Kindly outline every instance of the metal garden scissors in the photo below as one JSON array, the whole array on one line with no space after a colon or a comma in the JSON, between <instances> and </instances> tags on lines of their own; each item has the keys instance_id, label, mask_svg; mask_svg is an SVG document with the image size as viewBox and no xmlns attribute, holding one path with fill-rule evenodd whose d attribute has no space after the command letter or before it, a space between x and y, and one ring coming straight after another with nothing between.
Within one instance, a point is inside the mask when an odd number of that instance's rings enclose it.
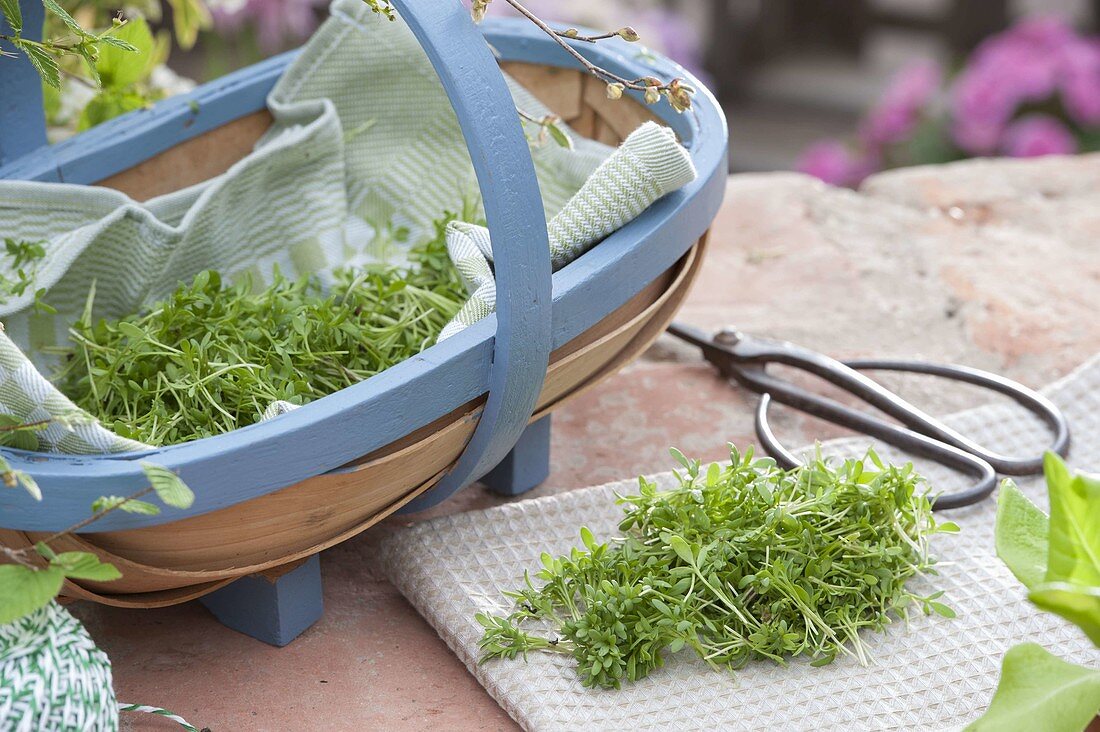
<instances>
[{"instance_id":1,"label":"metal garden scissors","mask_svg":"<svg viewBox=\"0 0 1100 732\"><path fill-rule=\"evenodd\" d=\"M756 433L763 447L782 466L789 469L801 463L798 458L780 444L768 422L768 409L773 400L841 426L853 429L915 454L976 476L977 482L967 489L936 497L933 507L938 510L956 508L979 502L991 494L996 485L998 473L1009 475L1030 475L1042 472L1043 453L1027 456L1006 456L986 449L874 381L859 371L878 370L927 374L976 385L1006 395L1042 419L1056 435L1048 449L1064 456L1070 443L1069 425L1060 409L1041 394L1017 382L984 371L962 366L902 360L859 359L843 362L784 341L749 336L728 328L712 336L686 325L674 323L667 328L669 333L700 348L704 356L726 377L761 395L755 418ZM766 366L770 363L789 365L824 379L897 420L900 425L848 407L767 373Z\"/></svg>"}]
</instances>

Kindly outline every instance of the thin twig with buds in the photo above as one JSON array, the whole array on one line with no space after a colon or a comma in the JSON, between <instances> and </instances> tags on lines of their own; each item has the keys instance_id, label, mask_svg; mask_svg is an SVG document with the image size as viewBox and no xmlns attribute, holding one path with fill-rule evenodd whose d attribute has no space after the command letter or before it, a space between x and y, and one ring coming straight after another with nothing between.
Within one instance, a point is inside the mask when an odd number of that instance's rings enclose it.
<instances>
[{"instance_id":1,"label":"thin twig with buds","mask_svg":"<svg viewBox=\"0 0 1100 732\"><path fill-rule=\"evenodd\" d=\"M594 64L568 43L567 39L593 43L618 36L631 43L639 40L638 33L628 26L618 31L592 36L582 36L574 28L562 32L556 31L517 0L505 0L508 4L555 40L563 49L577 60L590 73L608 84L608 96L613 99L620 98L625 89L644 92L645 103L654 104L664 95L676 110L681 112L690 109L693 90L678 78L666 83L654 77L640 77L632 80L622 77ZM474 0L474 17L477 21L482 18L490 0Z\"/></svg>"}]
</instances>

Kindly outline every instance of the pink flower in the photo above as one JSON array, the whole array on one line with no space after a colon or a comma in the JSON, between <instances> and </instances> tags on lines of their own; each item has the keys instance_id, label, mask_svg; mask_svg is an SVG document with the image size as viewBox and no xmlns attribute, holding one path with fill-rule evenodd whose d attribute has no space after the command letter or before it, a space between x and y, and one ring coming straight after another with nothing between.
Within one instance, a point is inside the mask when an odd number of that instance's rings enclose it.
<instances>
[{"instance_id":1,"label":"pink flower","mask_svg":"<svg viewBox=\"0 0 1100 732\"><path fill-rule=\"evenodd\" d=\"M860 133L863 140L870 148L877 148L883 145L902 141L910 136L918 123L922 111L933 99L942 81L942 70L934 61L922 60L910 64L895 76L880 102L871 109L862 123Z\"/></svg>"},{"instance_id":2,"label":"pink flower","mask_svg":"<svg viewBox=\"0 0 1100 732\"><path fill-rule=\"evenodd\" d=\"M836 140L822 140L811 145L800 156L796 164L797 170L816 177L829 184L841 186L855 186L876 169L875 161L869 158L861 158L841 142Z\"/></svg>"},{"instance_id":3,"label":"pink flower","mask_svg":"<svg viewBox=\"0 0 1100 732\"><path fill-rule=\"evenodd\" d=\"M987 155L994 151L1004 127L1012 116L1020 100L1018 92L1010 87L996 67L979 66L968 67L958 78L952 90L951 107L953 121L952 134L960 148L973 155Z\"/></svg>"},{"instance_id":4,"label":"pink flower","mask_svg":"<svg viewBox=\"0 0 1100 732\"><path fill-rule=\"evenodd\" d=\"M328 0L247 0L238 9L226 10L215 7L213 11L215 26L221 32L239 32L242 26L249 24L255 26L257 39L264 52L275 52L285 48L288 43L296 43L305 40L318 25L318 18L314 10L326 6Z\"/></svg>"},{"instance_id":5,"label":"pink flower","mask_svg":"<svg viewBox=\"0 0 1100 732\"><path fill-rule=\"evenodd\" d=\"M974 53L968 66L958 77L951 94L952 132L955 141L965 152L976 155L988 155L1000 149L1006 127L1021 105L1046 102L1060 93L1069 114L1081 124L1094 124L1100 120L1100 49L1094 41L1080 38L1068 23L1056 18L1040 17L1023 21L1007 31L984 41Z\"/></svg>"},{"instance_id":6,"label":"pink flower","mask_svg":"<svg viewBox=\"0 0 1100 732\"><path fill-rule=\"evenodd\" d=\"M1100 40L1076 38L1064 47L1061 54L1061 85L1063 104L1072 119L1082 125L1100 125Z\"/></svg>"},{"instance_id":7,"label":"pink flower","mask_svg":"<svg viewBox=\"0 0 1100 732\"><path fill-rule=\"evenodd\" d=\"M1076 34L1072 26L1063 19L1056 16L1036 16L1022 20L1006 31L995 38L1007 43L1023 43L1048 48L1057 48L1075 38Z\"/></svg>"},{"instance_id":8,"label":"pink flower","mask_svg":"<svg viewBox=\"0 0 1100 732\"><path fill-rule=\"evenodd\" d=\"M1077 143L1072 133L1061 121L1049 115L1041 114L1031 114L1020 118L1006 129L1001 151L1012 157L1034 157L1046 155L1071 154L1077 151Z\"/></svg>"},{"instance_id":9,"label":"pink flower","mask_svg":"<svg viewBox=\"0 0 1100 732\"><path fill-rule=\"evenodd\" d=\"M1036 17L1022 21L1006 31L983 42L976 51L971 62L971 67L980 67L996 74L1022 100L1038 101L1053 95L1057 85L1060 50L1077 37L1072 27L1060 19L1053 17Z\"/></svg>"}]
</instances>

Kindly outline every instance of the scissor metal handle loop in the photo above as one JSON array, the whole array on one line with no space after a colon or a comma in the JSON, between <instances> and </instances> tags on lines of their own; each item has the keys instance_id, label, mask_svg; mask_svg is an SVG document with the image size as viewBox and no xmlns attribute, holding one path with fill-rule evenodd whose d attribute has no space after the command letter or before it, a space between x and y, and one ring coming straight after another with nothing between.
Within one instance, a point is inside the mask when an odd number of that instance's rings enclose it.
<instances>
[{"instance_id":1,"label":"scissor metal handle loop","mask_svg":"<svg viewBox=\"0 0 1100 732\"><path fill-rule=\"evenodd\" d=\"M977 476L978 482L966 490L937 497L934 502L935 509L955 508L981 501L994 490L998 472L1015 475L1036 473L1042 471L1042 454L1033 457L1007 457L988 450L907 402L856 370L885 370L933 375L974 384L1008 396L1046 422L1056 435L1048 449L1063 455L1068 449L1070 436L1068 424L1059 409L1044 396L1017 383L991 373L963 366L891 360L855 360L842 363L834 360L827 372L816 368L824 357L814 353L813 369L788 357L784 362L818 374L906 424L908 429L846 407L832 400L798 388L765 373L762 365L755 364L741 371L739 380L761 390L762 398L756 413L756 432L765 449L788 468L798 464L797 458L779 443L768 423L768 409L773 399L826 420L864 433L900 448Z\"/></svg>"},{"instance_id":2,"label":"scissor metal handle loop","mask_svg":"<svg viewBox=\"0 0 1100 732\"><path fill-rule=\"evenodd\" d=\"M909 452L972 475L976 478L976 482L968 488L952 493L939 495L932 498L932 506L936 511L962 507L982 501L992 493L997 484L997 473L988 462L943 442L938 441L904 428L861 415L853 410L844 409L844 413L825 418L832 422L870 433L869 427L874 430L875 437ZM757 408L755 420L756 432L763 448L785 469L791 469L801 464L800 460L780 443L773 431L768 420L768 411L772 401L771 394L762 394ZM849 419L853 414L869 421L872 425Z\"/></svg>"},{"instance_id":3,"label":"scissor metal handle loop","mask_svg":"<svg viewBox=\"0 0 1100 732\"><path fill-rule=\"evenodd\" d=\"M916 373L946 378L982 387L1009 397L1043 421L1055 435L1047 449L1063 456L1068 450L1070 442L1069 425L1060 409L1042 394L1019 383L993 373L960 365L898 360L858 359L843 362L848 368L859 370L875 370ZM917 427L923 433L949 443L986 461L999 473L1009 475L1027 475L1039 473L1043 468L1043 453L1031 457L1005 456L988 450L920 410L912 408L920 418Z\"/></svg>"},{"instance_id":4,"label":"scissor metal handle loop","mask_svg":"<svg viewBox=\"0 0 1100 732\"><path fill-rule=\"evenodd\" d=\"M1068 424L1058 408L1044 396L1020 384L991 373L963 366L892 360L855 360L845 363L788 343L752 339L733 348L735 362L740 361L731 374L741 383L762 394L769 393L777 401L812 414L823 398L765 373L764 366L768 362L782 363L817 375L896 419L913 431L956 447L989 463L997 473L1012 475L1036 474L1042 470L1042 452L1029 456L1006 456L987 449L887 389L855 369L901 371L938 376L977 385L1008 396L1044 421L1055 434L1048 449L1060 454L1067 452L1070 436ZM870 421L857 428L874 435L879 427L888 423L869 417ZM830 416L818 415L835 422L839 412L830 409ZM854 411L832 402L846 413Z\"/></svg>"}]
</instances>

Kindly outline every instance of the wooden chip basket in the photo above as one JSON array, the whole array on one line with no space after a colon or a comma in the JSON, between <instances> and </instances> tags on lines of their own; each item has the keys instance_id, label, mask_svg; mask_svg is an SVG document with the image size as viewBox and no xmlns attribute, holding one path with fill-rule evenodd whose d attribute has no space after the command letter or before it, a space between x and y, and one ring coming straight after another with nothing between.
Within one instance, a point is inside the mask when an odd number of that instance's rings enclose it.
<instances>
[{"instance_id":1,"label":"wooden chip basket","mask_svg":"<svg viewBox=\"0 0 1100 732\"><path fill-rule=\"evenodd\" d=\"M375 377L269 421L222 435L139 454L77 457L0 450L9 463L34 475L46 496L41 504L17 491L0 491L0 543L18 548L77 522L99 495L129 495L145 485L138 458L175 469L197 493L192 509L144 516L114 512L78 536L57 541L57 549L93 551L122 570L121 581L66 583L65 596L125 607L158 607L200 598L228 625L272 643L284 645L321 615L318 552L359 533L395 511L427 508L480 478L500 493L516 494L533 487L547 476L550 413L639 355L668 325L697 273L725 185L727 132L721 110L701 85L668 59L640 56L637 47L618 42L582 46L589 60L628 78L685 76L698 90L693 111L679 116L664 102L647 108L635 94L608 101L605 86L587 74L552 40L526 21L490 20L476 27L458 0L395 0L395 4L426 50L456 112L477 172L493 242L516 242L496 250L497 314ZM45 145L39 80L26 62L5 60L0 77L0 177L109 186L142 200L206 180L245 156L271 122L264 97L295 54L284 54L51 146ZM698 180L666 198L551 278L546 227L530 154L498 63L582 135L615 145L645 120L657 119L675 129L700 171ZM34 27L42 8L37 0L22 1L26 28Z\"/></svg>"}]
</instances>

